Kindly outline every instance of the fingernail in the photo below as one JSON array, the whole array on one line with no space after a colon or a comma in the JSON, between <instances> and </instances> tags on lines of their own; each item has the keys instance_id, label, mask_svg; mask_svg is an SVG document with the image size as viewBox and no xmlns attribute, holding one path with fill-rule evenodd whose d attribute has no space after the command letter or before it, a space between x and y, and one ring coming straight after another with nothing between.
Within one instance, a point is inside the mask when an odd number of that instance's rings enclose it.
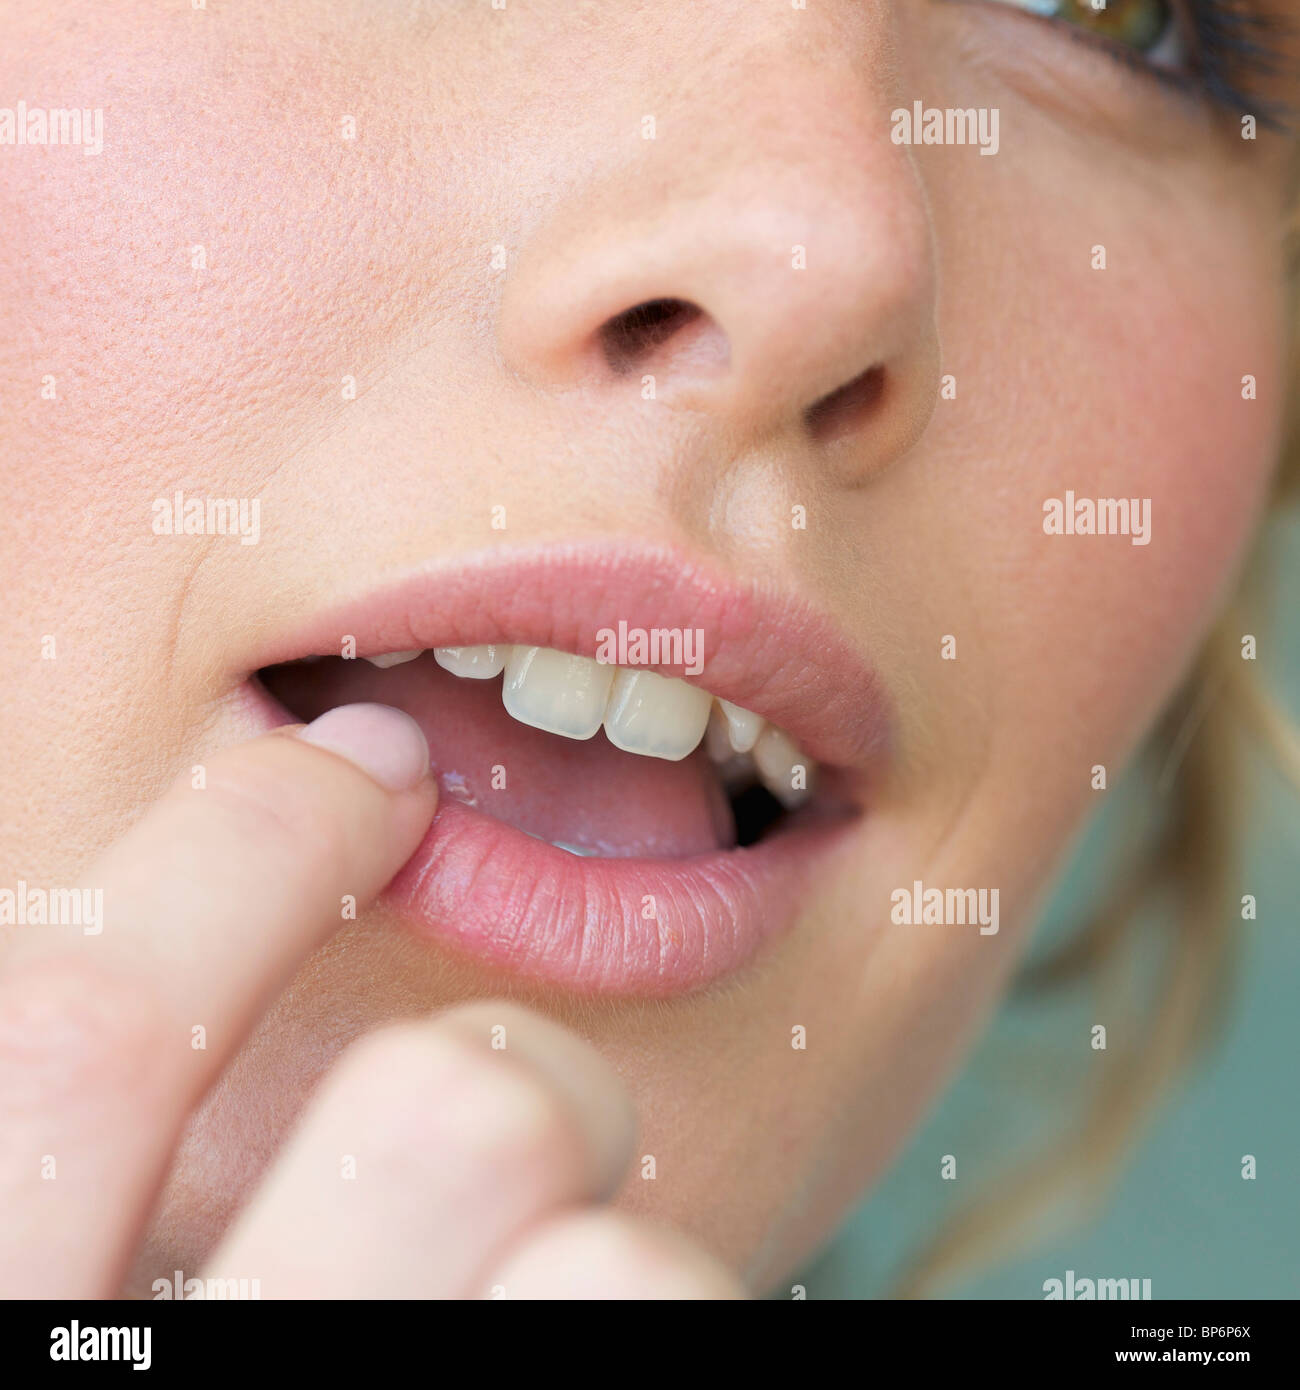
<instances>
[{"instance_id":1,"label":"fingernail","mask_svg":"<svg viewBox=\"0 0 1300 1390\"><path fill-rule=\"evenodd\" d=\"M384 787L395 792L412 790L428 775L430 764L428 745L420 727L409 715L395 708L371 703L359 703L333 708L298 732L297 737L348 759Z\"/></svg>"}]
</instances>

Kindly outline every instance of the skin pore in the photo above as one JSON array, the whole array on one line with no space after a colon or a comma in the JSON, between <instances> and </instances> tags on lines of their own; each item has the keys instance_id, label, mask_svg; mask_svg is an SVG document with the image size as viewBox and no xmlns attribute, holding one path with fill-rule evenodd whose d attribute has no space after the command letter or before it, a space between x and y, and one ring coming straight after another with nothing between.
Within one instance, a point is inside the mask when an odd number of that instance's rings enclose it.
<instances>
[{"instance_id":1,"label":"skin pore","mask_svg":"<svg viewBox=\"0 0 1300 1390\"><path fill-rule=\"evenodd\" d=\"M515 999L573 1029L609 1060L630 1091L654 1181L633 1166L618 1202L676 1226L762 1289L811 1251L899 1150L998 998L1054 875L1098 800L1093 768L1117 775L1189 664L1250 543L1277 454L1283 390L1282 251L1290 144L1277 133L1243 141L1239 120L1008 4L938 0L575 4L572 0L293 0L256 8L0 3L0 103L104 108L104 150L0 148L0 436L10 497L0 517L6 668L0 759L11 775L0 846L6 881L71 882L182 772L254 733L241 692L259 649L306 618L446 557L589 541L653 543L816 603L869 661L891 701L892 746L849 845L808 892L798 923L743 970L700 993L656 1001L579 997L430 949L378 907L334 935L282 993L187 1128L137 1275L200 1266L278 1147L309 1090L346 1045L375 1025L483 997ZM610 317L661 296L697 304L703 315L630 373L612 370L594 345ZM260 541L154 535L150 504L176 492L260 499ZM891 893L914 882L999 889L1001 930L890 924ZM890 113L914 103L999 110L1000 148L894 143ZM1076 497L1150 499L1151 541L1045 534L1044 501ZM809 432L808 408L878 366L887 389L834 432Z\"/></svg>"}]
</instances>

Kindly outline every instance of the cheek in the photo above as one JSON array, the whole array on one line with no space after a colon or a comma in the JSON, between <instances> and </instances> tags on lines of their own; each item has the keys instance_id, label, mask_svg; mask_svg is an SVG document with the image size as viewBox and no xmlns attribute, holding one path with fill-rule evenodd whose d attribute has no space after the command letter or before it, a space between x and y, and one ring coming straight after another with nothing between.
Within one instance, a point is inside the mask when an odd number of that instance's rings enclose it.
<instances>
[{"instance_id":1,"label":"cheek","mask_svg":"<svg viewBox=\"0 0 1300 1390\"><path fill-rule=\"evenodd\" d=\"M142 780L143 742L166 738L188 708L183 700L146 708L200 557L195 549L161 544L152 532L153 500L176 491L255 498L286 453L330 432L345 407L340 382L353 374L362 392L387 343L402 342L405 323L437 308L437 246L451 233L437 215L438 181L403 178L409 100L394 99L394 77L377 69L363 39L342 50L297 13L232 29L232 21L181 7L134 6L128 22L104 22L89 37L78 5L78 23L15 22L0 50L0 91L24 93L28 103L103 108L103 149L6 147L0 189L0 375L7 383L0 435L11 508L0 520L11 606L0 623L7 649L30 654L55 635L62 681L53 692L40 661L15 664L7 698L27 715L6 730L6 751L20 750L49 786L64 776L81 811L64 840L86 826L92 842L122 815L118 787ZM101 765L104 805L91 806L70 764L62 772L50 729L72 730L84 765ZM356 116L358 139L345 140L344 115Z\"/></svg>"},{"instance_id":2,"label":"cheek","mask_svg":"<svg viewBox=\"0 0 1300 1390\"><path fill-rule=\"evenodd\" d=\"M1233 275L1209 276L1214 247L1173 248L1103 288L1079 286L1061 302L1075 309L1072 354L1060 376L1063 394L1081 390L1080 405L1065 412L1057 451L1039 464L1025 460L1038 485L1026 487L1026 522L1037 526L1025 553L1036 571L1043 654L1096 693L1110 709L1142 724L1180 676L1225 598L1258 520L1279 449L1282 347L1277 277L1254 274L1247 266L1257 247L1242 242ZM1089 503L1127 498L1131 534L1081 535L1089 520Z\"/></svg>"},{"instance_id":3,"label":"cheek","mask_svg":"<svg viewBox=\"0 0 1300 1390\"><path fill-rule=\"evenodd\" d=\"M919 489L943 502L931 527L932 557L948 556L930 612L942 629L975 637L958 648L967 687L982 697L999 757L1030 784L1085 785L1078 768L1121 760L1177 683L1225 596L1263 505L1279 446L1283 398L1282 265L1273 244L1281 213L1258 170L1238 176L1189 165L1150 191L1079 163L1057 184L1062 156L1049 146L1039 152L1042 168L1008 164L1001 193L958 179L957 196L935 200L944 273L945 370L956 375L959 395L936 413ZM1126 498L1133 525L1149 515L1149 543L1121 534L1079 535L1079 505ZM1075 512L1075 534L1048 534L1057 509Z\"/></svg>"},{"instance_id":4,"label":"cheek","mask_svg":"<svg viewBox=\"0 0 1300 1390\"><path fill-rule=\"evenodd\" d=\"M340 384L407 308L401 275L410 273L385 160L395 157L392 132L371 121L371 143L341 140L340 114L355 109L364 131L368 108L353 103L358 79L340 82L307 55L313 36L248 36L246 51L229 53L229 23L216 40L212 13L137 5L128 22L93 23L77 6L77 23L56 24L43 5L29 33L5 5L0 90L40 104L103 108L103 149L5 147L0 185L0 375L6 383L0 438L9 507L0 515L8 603L0 622L0 645L17 656L8 673L4 760L25 765L46 806L25 819L19 863L52 868L104 842L173 766L180 721L200 715L193 701L157 691L199 551L157 541L151 502L176 490L249 496L292 442L329 425ZM39 657L47 639L56 642L54 664Z\"/></svg>"},{"instance_id":5,"label":"cheek","mask_svg":"<svg viewBox=\"0 0 1300 1390\"><path fill-rule=\"evenodd\" d=\"M438 300L429 276L431 238L447 234L434 206L438 181L403 176L411 155L394 77L372 69L364 41L342 52L322 20L255 19L240 28L184 6L106 28L93 45L81 33L63 44L30 34L0 64L3 89L55 93L103 112L103 153L88 157L81 149L9 150L0 201L0 265L9 288L0 298L0 369L22 388L8 446L39 464L43 487L81 480L121 495L130 480L236 484L265 472L276 448L329 427L348 373L364 383L380 349ZM45 374L56 377L57 404L40 399Z\"/></svg>"}]
</instances>

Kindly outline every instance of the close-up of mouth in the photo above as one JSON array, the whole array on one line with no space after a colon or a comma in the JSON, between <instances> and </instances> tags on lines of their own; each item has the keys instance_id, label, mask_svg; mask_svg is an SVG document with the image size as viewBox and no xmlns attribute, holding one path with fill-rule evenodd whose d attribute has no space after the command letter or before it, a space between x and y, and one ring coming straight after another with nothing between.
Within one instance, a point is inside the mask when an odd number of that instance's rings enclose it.
<instances>
[{"instance_id":1,"label":"close-up of mouth","mask_svg":"<svg viewBox=\"0 0 1300 1390\"><path fill-rule=\"evenodd\" d=\"M695 988L744 963L768 937L793 924L801 890L863 809L883 739L882 702L868 698L840 719L846 696L868 689L831 626L796 602L762 597L697 573L677 557L642 557L575 550L425 577L328 618L298 638L295 654L262 664L248 685L267 723L308 722L345 703L379 703L403 709L423 730L440 790L440 807L428 835L390 890L389 898L417 932L515 973L587 992L663 995Z\"/></svg>"},{"instance_id":2,"label":"close-up of mouth","mask_svg":"<svg viewBox=\"0 0 1300 1390\"><path fill-rule=\"evenodd\" d=\"M40 1369L64 1359L280 1374L370 1373L384 1302L734 1302L915 1301L884 1327L885 1355L965 1364L981 1335L1022 1359L1060 1327L1052 1301L1122 1302L1072 1325L1070 1365L1261 1360L1255 1303L1299 1293L1293 1082L1300 715L1300 227L1300 0L627 0L283 0L265 4L0 2L0 454L4 461L0 879L0 1306L38 1304L5 1346ZM193 1319L192 1347L151 1299L273 1303L274 1333L249 1351L239 1310Z\"/></svg>"}]
</instances>

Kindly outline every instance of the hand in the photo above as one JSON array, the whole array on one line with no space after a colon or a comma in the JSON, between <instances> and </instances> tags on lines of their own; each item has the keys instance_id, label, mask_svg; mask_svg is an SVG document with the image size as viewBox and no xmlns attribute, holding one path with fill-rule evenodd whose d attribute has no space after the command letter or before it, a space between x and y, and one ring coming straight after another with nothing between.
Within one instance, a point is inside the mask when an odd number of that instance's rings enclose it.
<instances>
[{"instance_id":1,"label":"hand","mask_svg":"<svg viewBox=\"0 0 1300 1390\"><path fill-rule=\"evenodd\" d=\"M345 894L364 908L408 858L430 823L438 798L422 733L403 713L363 704L332 711L306 728L283 729L212 757L202 790L180 780L82 880L103 890L103 933L48 926L14 927L0 981L0 1297L111 1297L120 1293L187 1118L297 967L338 926ZM681 1238L617 1213L607 1205L632 1154L632 1106L610 1067L593 1049L555 1024L515 1006L480 1002L427 1020L389 1024L350 1046L325 1077L261 1183L199 1277L258 1278L262 1297L738 1298L740 1287L715 1262ZM194 1026L206 1029L205 1049L190 1046Z\"/></svg>"}]
</instances>

